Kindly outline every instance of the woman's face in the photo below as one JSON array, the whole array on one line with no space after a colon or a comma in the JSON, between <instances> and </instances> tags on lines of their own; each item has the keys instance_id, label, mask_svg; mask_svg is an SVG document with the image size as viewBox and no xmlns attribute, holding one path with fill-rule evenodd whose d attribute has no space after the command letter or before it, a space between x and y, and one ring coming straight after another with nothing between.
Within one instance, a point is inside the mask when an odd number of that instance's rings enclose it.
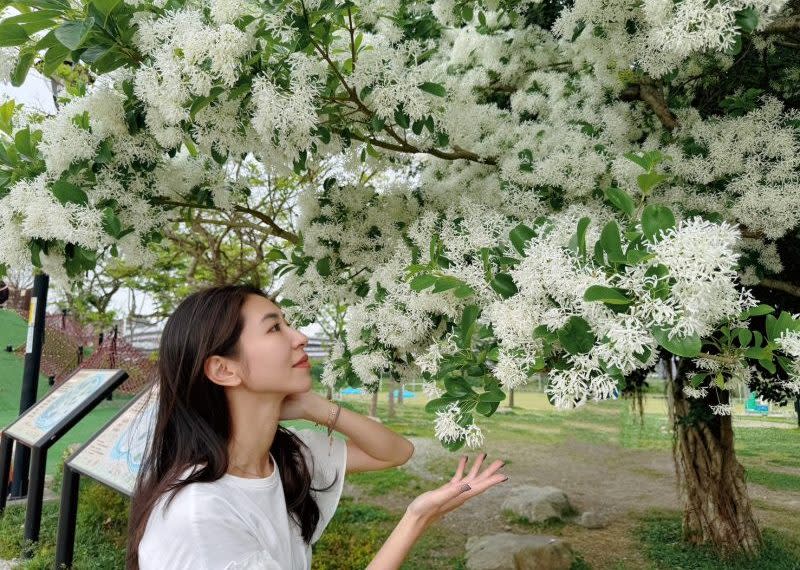
<instances>
[{"instance_id":1,"label":"woman's face","mask_svg":"<svg viewBox=\"0 0 800 570\"><path fill-rule=\"evenodd\" d=\"M256 392L267 392L288 394L306 392L311 388L311 379L310 364L304 350L308 341L307 337L287 324L279 307L268 299L255 295L249 295L243 306L244 327L239 341L239 360L242 365L244 387Z\"/></svg>"}]
</instances>

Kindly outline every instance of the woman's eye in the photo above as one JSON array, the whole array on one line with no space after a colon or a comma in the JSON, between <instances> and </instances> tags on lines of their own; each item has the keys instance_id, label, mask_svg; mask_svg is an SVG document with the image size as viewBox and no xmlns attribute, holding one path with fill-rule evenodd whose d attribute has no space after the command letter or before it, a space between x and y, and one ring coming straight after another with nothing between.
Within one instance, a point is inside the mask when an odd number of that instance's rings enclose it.
<instances>
[{"instance_id":1,"label":"woman's eye","mask_svg":"<svg viewBox=\"0 0 800 570\"><path fill-rule=\"evenodd\" d=\"M268 332L276 332L280 330L280 324L278 323L271 327Z\"/></svg>"}]
</instances>

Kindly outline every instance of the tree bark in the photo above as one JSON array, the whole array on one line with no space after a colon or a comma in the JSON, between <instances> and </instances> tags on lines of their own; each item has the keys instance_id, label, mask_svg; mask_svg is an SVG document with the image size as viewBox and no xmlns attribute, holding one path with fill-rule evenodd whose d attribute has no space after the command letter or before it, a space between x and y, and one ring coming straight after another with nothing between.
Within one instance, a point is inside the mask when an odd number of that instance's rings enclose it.
<instances>
[{"instance_id":1,"label":"tree bark","mask_svg":"<svg viewBox=\"0 0 800 570\"><path fill-rule=\"evenodd\" d=\"M396 414L395 413L395 399L394 394L395 386L395 382L390 380L388 384L389 384L388 402L388 418L395 418Z\"/></svg>"},{"instance_id":2,"label":"tree bark","mask_svg":"<svg viewBox=\"0 0 800 570\"><path fill-rule=\"evenodd\" d=\"M375 417L377 417L378 397L378 391L377 391L372 394L372 397L370 409L370 416Z\"/></svg>"},{"instance_id":3,"label":"tree bark","mask_svg":"<svg viewBox=\"0 0 800 570\"><path fill-rule=\"evenodd\" d=\"M746 485L744 468L738 461L735 454L731 416L714 415L709 408L710 403L717 404L718 393L712 390L705 399L690 399L683 392L689 362L681 361L676 372L669 366L667 393L671 419L675 431L673 452L683 508L683 538L693 544L711 545L722 554L746 553L755 554L761 546L761 534L753 513ZM728 391L719 391L727 399Z\"/></svg>"}]
</instances>

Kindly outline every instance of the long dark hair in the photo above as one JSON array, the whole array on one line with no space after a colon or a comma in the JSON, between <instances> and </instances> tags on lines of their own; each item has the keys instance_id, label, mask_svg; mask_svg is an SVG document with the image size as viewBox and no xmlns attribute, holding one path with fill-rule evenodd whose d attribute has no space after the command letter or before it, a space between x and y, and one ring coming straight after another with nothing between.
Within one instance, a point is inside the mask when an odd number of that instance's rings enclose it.
<instances>
[{"instance_id":1,"label":"long dark hair","mask_svg":"<svg viewBox=\"0 0 800 570\"><path fill-rule=\"evenodd\" d=\"M138 547L151 512L161 495L168 494L167 505L181 488L195 482L210 482L220 479L228 469L228 444L231 433L231 420L224 389L207 378L204 371L204 363L211 355L236 356L243 325L242 307L249 294L268 298L261 290L247 285L211 287L186 297L169 318L162 334L159 352L159 381L157 418L149 450L143 462L132 500L127 557L127 568L138 570ZM301 452L304 443L290 431L279 425L270 449L279 471L287 506L291 517L300 528L303 540L309 544L319 520L319 509L310 492L312 475ZM182 478L187 469L196 467L190 476Z\"/></svg>"}]
</instances>

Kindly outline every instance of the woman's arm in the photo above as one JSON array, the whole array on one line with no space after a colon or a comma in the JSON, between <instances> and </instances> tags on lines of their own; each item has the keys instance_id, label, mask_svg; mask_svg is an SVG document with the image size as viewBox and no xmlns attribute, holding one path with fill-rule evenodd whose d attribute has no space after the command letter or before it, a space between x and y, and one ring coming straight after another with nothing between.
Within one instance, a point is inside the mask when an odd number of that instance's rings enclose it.
<instances>
[{"instance_id":1,"label":"woman's arm","mask_svg":"<svg viewBox=\"0 0 800 570\"><path fill-rule=\"evenodd\" d=\"M490 487L506 481L508 477L498 472L505 462L496 460L481 472L479 471L487 454L482 453L478 457L467 475L463 476L468 460L466 456L462 456L455 474L450 482L437 489L421 494L409 505L404 515L385 543L368 566L366 570L395 570L399 568L416 542L430 525L434 523L447 513L459 507L469 499L482 493Z\"/></svg>"},{"instance_id":2,"label":"woman's arm","mask_svg":"<svg viewBox=\"0 0 800 570\"><path fill-rule=\"evenodd\" d=\"M353 411L342 408L334 429L349 438L347 472L376 470L404 464L413 455L414 447L410 441L379 423ZM310 392L303 394L305 409L305 419L324 425L327 423L330 410L334 404L318 394ZM358 447L367 457L351 452L352 444ZM370 461L370 457L378 461Z\"/></svg>"}]
</instances>

